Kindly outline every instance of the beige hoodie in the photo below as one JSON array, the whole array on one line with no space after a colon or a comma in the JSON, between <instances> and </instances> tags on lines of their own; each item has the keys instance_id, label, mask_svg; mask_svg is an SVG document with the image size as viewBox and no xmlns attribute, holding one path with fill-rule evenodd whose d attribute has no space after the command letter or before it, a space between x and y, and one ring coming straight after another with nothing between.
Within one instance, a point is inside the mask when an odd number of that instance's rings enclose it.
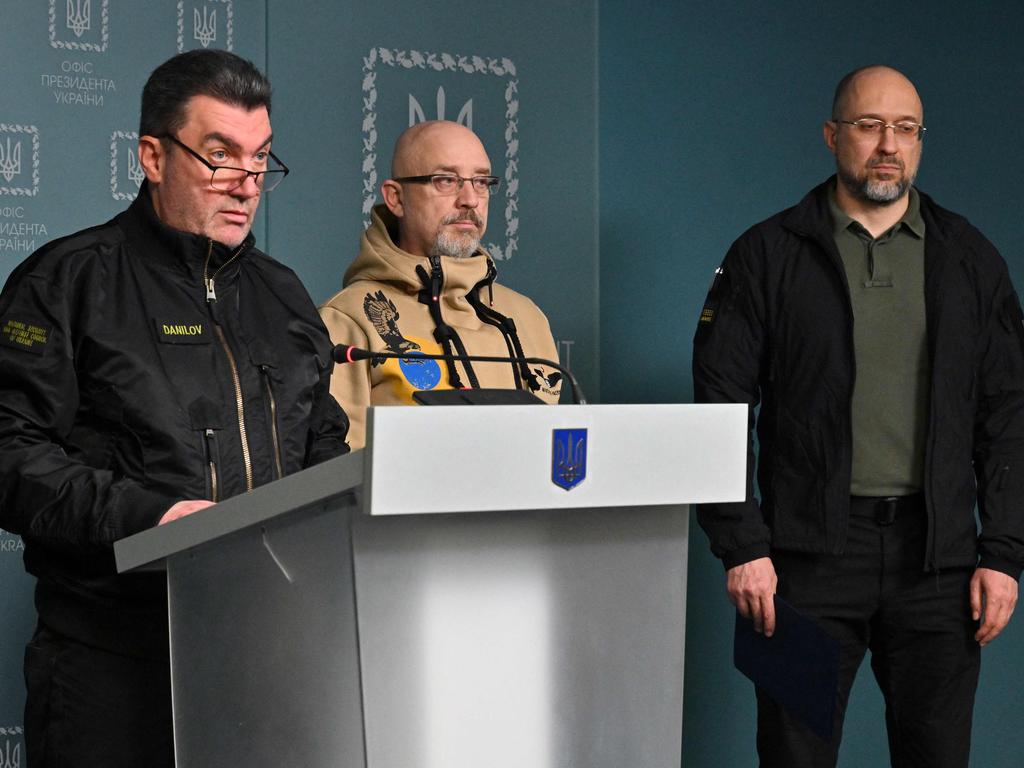
<instances>
[{"instance_id":1,"label":"beige hoodie","mask_svg":"<svg viewBox=\"0 0 1024 768\"><path fill-rule=\"evenodd\" d=\"M397 248L390 232L397 232L397 221L384 205L373 209L371 227L362 235L359 255L345 273L343 289L321 306L320 313L335 344L348 344L373 351L445 353L434 337L435 324L427 305L419 301L420 291L429 290L415 269L419 266L429 275L432 267L428 258L415 256ZM330 390L351 419L347 441L353 450L364 447L367 405L415 404L411 396L416 390L452 389L444 361L413 361L389 359L377 366L365 361L335 365ZM441 319L457 333L469 355L512 356L503 331L481 320L466 295L489 274L493 264L483 249L467 260L441 256L442 282L440 305ZM484 305L513 320L525 356L557 360L557 350L546 317L530 299L493 282L480 288L478 297ZM513 364L480 362L471 366L481 388L517 388ZM528 366L538 387L534 393L549 403L558 402L561 375L547 366ZM463 363L454 364L464 387L470 384L470 375ZM531 389L525 380L520 388Z\"/></svg>"}]
</instances>

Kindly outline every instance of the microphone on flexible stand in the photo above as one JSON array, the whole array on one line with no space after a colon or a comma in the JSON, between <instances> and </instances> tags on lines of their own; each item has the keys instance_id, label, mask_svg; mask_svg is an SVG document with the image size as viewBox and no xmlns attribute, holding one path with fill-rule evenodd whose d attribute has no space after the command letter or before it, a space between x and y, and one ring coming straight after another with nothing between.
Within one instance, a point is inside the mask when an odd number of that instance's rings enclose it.
<instances>
[{"instance_id":1,"label":"microphone on flexible stand","mask_svg":"<svg viewBox=\"0 0 1024 768\"><path fill-rule=\"evenodd\" d=\"M552 360L534 357L513 357L466 355L439 355L419 353L376 352L344 344L338 344L332 348L332 358L336 363L343 364L364 360L381 361L385 359L397 359L414 361L418 359L467 361L472 362L523 363L530 365L542 365L556 369L564 375L569 384L574 404L587 404L582 391L575 377L569 369Z\"/></svg>"}]
</instances>

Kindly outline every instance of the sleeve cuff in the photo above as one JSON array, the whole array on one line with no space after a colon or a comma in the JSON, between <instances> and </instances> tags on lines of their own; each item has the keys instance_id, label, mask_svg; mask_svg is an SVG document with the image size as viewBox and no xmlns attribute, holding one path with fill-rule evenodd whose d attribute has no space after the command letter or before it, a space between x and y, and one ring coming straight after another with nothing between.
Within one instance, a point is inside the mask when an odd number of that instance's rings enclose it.
<instances>
[{"instance_id":1,"label":"sleeve cuff","mask_svg":"<svg viewBox=\"0 0 1024 768\"><path fill-rule=\"evenodd\" d=\"M977 567L981 568L985 568L1001 572L1009 576L1015 580L1019 580L1023 568L1020 564L990 555L982 554Z\"/></svg>"},{"instance_id":2,"label":"sleeve cuff","mask_svg":"<svg viewBox=\"0 0 1024 768\"><path fill-rule=\"evenodd\" d=\"M731 551L722 556L722 561L723 565L726 570L760 558L770 557L770 546L768 542L762 542L740 549Z\"/></svg>"},{"instance_id":3,"label":"sleeve cuff","mask_svg":"<svg viewBox=\"0 0 1024 768\"><path fill-rule=\"evenodd\" d=\"M132 482L119 489L114 511L108 518L112 524L109 528L112 540L117 540L156 526L163 515L173 504L187 498L183 496L172 496L151 490L140 484Z\"/></svg>"}]
</instances>

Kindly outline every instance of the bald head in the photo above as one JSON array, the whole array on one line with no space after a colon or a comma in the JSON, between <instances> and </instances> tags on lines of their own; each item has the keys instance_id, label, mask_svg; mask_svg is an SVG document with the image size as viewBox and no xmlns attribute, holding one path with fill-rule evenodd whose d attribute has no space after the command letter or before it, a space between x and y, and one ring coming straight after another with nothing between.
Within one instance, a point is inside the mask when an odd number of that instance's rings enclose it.
<instances>
[{"instance_id":1,"label":"bald head","mask_svg":"<svg viewBox=\"0 0 1024 768\"><path fill-rule=\"evenodd\" d=\"M408 128L401 134L396 142L392 158L391 174L393 178L430 173L434 170L430 165L440 156L462 155L487 157L483 144L473 131L455 122L438 120L418 123ZM487 163L489 174L489 159Z\"/></svg>"},{"instance_id":2,"label":"bald head","mask_svg":"<svg viewBox=\"0 0 1024 768\"><path fill-rule=\"evenodd\" d=\"M873 65L854 70L843 77L838 84L835 91L832 108L832 118L850 119L851 104L858 103L866 95L881 92L893 92L899 94L909 102L915 103L919 121L923 122L923 106L914 85L907 77L897 70L883 65Z\"/></svg>"}]
</instances>

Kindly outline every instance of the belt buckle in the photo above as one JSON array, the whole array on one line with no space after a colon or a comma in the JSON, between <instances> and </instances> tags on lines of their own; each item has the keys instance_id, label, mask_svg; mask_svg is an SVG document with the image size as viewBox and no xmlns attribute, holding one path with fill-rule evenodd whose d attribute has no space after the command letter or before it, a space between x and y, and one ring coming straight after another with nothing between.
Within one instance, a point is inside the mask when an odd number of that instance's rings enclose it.
<instances>
[{"instance_id":1,"label":"belt buckle","mask_svg":"<svg viewBox=\"0 0 1024 768\"><path fill-rule=\"evenodd\" d=\"M895 522L898 502L900 497L885 497L877 502L875 519L878 526L889 526Z\"/></svg>"}]
</instances>

